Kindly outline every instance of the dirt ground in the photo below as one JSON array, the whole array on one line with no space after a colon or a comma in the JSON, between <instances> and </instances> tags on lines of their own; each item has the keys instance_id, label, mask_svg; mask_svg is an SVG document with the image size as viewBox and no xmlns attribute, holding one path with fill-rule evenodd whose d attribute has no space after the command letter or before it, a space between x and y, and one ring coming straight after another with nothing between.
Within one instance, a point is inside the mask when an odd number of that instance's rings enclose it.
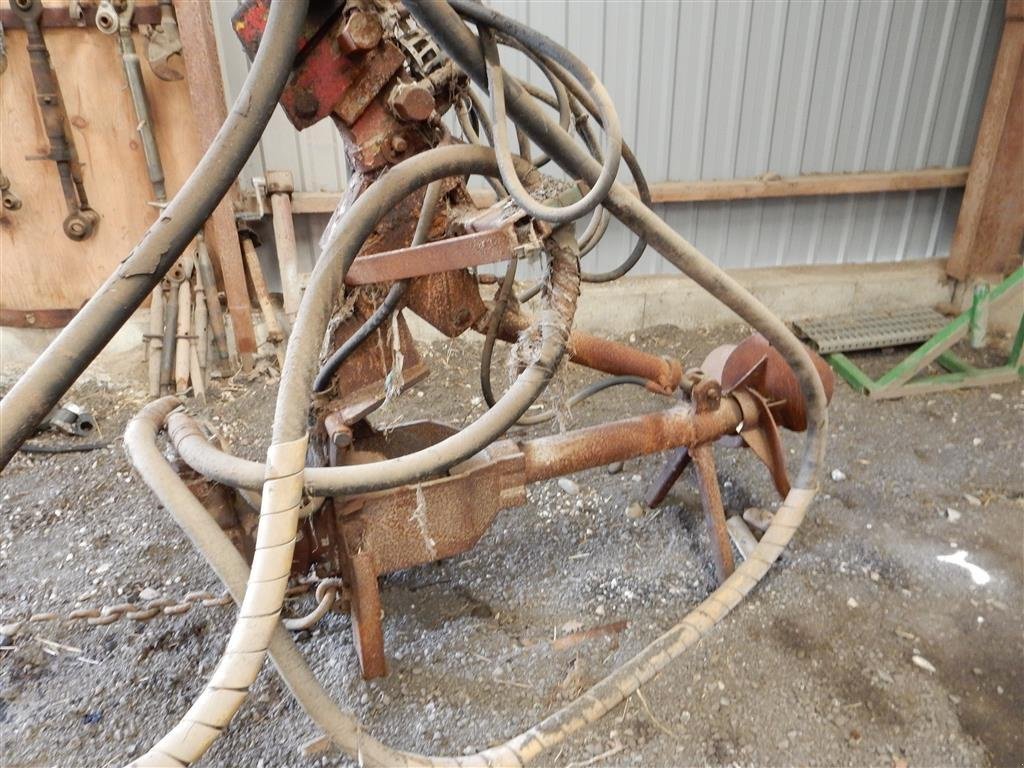
<instances>
[{"instance_id":1,"label":"dirt ground","mask_svg":"<svg viewBox=\"0 0 1024 768\"><path fill-rule=\"evenodd\" d=\"M1024 391L1016 385L875 403L839 384L831 412L832 435L822 492L788 551L762 584L703 643L605 718L540 761L543 765L1016 766L1024 764L1024 477L1021 444ZM631 460L618 475L601 468L578 474L576 496L552 482L533 487L527 506L502 513L479 547L460 557L388 577L382 582L390 677L368 683L360 680L346 615L333 614L297 639L337 701L354 710L374 735L402 748L444 755L479 749L526 728L636 653L713 589L713 578L698 497L686 475L663 510L629 515L663 458ZM92 453L17 457L0 480L0 614L6 623L43 609L60 611L137 599L143 589L174 597L195 589L216 589L216 579L132 471L117 440L129 416L146 400L139 388L94 383L79 385L70 398L91 408L110 446ZM116 766L145 751L186 709L218 659L234 615L232 608L207 608L145 624L120 622L104 628L51 622L0 639L0 765ZM268 666L241 712L203 761L209 766L352 766L338 751L306 757L299 745L318 734ZM400 415L464 423L482 411L476 380L478 345L463 341L430 347L431 378L398 401ZM276 382L263 377L252 384L217 383L205 412L239 454L260 459L269 433ZM717 449L728 512L778 504L765 471L748 452ZM717 342L743 337L739 328L700 332L664 327L635 334L639 346L697 364ZM618 388L575 407L575 424L582 425L663 407L667 402L636 388ZM571 632L621 621L629 626L558 652L545 641ZM984 574L958 566L938 559L962 551ZM567 388L590 379L572 371Z\"/></svg>"}]
</instances>

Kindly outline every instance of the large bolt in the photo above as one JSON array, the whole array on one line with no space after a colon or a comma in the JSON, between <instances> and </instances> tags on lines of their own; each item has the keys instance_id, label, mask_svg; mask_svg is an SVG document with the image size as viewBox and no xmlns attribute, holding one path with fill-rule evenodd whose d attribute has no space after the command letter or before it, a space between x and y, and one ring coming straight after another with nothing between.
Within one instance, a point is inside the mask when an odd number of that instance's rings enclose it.
<instances>
[{"instance_id":1,"label":"large bolt","mask_svg":"<svg viewBox=\"0 0 1024 768\"><path fill-rule=\"evenodd\" d=\"M319 102L312 92L306 89L302 89L297 92L294 99L294 109L297 116L302 119L312 119L317 115L319 108Z\"/></svg>"},{"instance_id":2,"label":"large bolt","mask_svg":"<svg viewBox=\"0 0 1024 768\"><path fill-rule=\"evenodd\" d=\"M392 151L395 155L401 155L408 149L408 142L402 135L397 135L391 138L390 146Z\"/></svg>"},{"instance_id":3,"label":"large bolt","mask_svg":"<svg viewBox=\"0 0 1024 768\"><path fill-rule=\"evenodd\" d=\"M347 55L355 52L366 51L374 48L381 42L383 31L379 18L375 14L363 11L355 11L347 18L343 27L337 34L338 43L342 53Z\"/></svg>"},{"instance_id":4,"label":"large bolt","mask_svg":"<svg viewBox=\"0 0 1024 768\"><path fill-rule=\"evenodd\" d=\"M389 97L389 106L398 118L405 121L426 121L434 111L435 105L433 94L426 86L414 83L399 83L393 88Z\"/></svg>"}]
</instances>

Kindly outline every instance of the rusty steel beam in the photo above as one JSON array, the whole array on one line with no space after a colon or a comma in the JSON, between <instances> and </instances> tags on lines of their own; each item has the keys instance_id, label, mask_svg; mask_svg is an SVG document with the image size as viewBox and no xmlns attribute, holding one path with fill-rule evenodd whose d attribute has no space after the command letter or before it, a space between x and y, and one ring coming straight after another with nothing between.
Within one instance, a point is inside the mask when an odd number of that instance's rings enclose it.
<instances>
[{"instance_id":1,"label":"rusty steel beam","mask_svg":"<svg viewBox=\"0 0 1024 768\"><path fill-rule=\"evenodd\" d=\"M512 224L499 228L395 250L363 255L355 259L346 276L346 285L360 285L387 282L505 261L509 259L518 244Z\"/></svg>"}]
</instances>

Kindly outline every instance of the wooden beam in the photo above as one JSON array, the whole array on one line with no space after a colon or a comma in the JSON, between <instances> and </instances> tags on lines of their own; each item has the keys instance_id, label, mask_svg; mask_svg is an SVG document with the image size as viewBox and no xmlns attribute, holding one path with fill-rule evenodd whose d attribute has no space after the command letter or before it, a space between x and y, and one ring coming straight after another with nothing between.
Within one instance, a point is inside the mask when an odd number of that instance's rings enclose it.
<instances>
[{"instance_id":1,"label":"wooden beam","mask_svg":"<svg viewBox=\"0 0 1024 768\"><path fill-rule=\"evenodd\" d=\"M192 0L174 0L193 114L198 127L201 147L205 152L226 118L227 112L220 67L209 4ZM251 304L246 285L245 274L234 215L234 201L239 196L236 184L219 204L205 226L206 241L219 267L241 364L244 370L252 370L256 349L256 342L251 313ZM216 286L207 286L207 291L216 291Z\"/></svg>"},{"instance_id":2,"label":"wooden beam","mask_svg":"<svg viewBox=\"0 0 1024 768\"><path fill-rule=\"evenodd\" d=\"M911 171L814 174L793 177L767 176L748 179L656 183L651 185L652 200L656 203L670 203L724 201L815 196L827 196L892 192L959 187L966 185L967 167L931 168Z\"/></svg>"},{"instance_id":3,"label":"wooden beam","mask_svg":"<svg viewBox=\"0 0 1024 768\"><path fill-rule=\"evenodd\" d=\"M948 275L962 281L981 276L1000 276L1011 271L1020 260L1021 241L1024 236L1024 2L1007 3L1006 19L971 163L970 172L952 241L947 268Z\"/></svg>"},{"instance_id":4,"label":"wooden beam","mask_svg":"<svg viewBox=\"0 0 1024 768\"><path fill-rule=\"evenodd\" d=\"M793 177L767 176L745 179L658 182L650 185L653 201L659 204L780 198L878 193L962 187L967 183L968 169L964 166L948 168L932 168L909 171L814 174ZM329 214L335 210L342 192L295 192L292 196L292 214ZM484 190L473 191L474 202L486 207L495 201L494 193ZM246 208L255 211L255 202L247 201Z\"/></svg>"}]
</instances>

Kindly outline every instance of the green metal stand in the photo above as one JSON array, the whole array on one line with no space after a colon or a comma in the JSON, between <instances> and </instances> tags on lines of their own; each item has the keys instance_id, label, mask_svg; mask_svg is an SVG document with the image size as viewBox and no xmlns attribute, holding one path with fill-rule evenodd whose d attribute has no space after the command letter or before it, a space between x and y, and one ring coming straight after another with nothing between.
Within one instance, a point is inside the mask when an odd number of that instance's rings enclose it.
<instances>
[{"instance_id":1,"label":"green metal stand","mask_svg":"<svg viewBox=\"0 0 1024 768\"><path fill-rule=\"evenodd\" d=\"M886 399L963 388L1008 383L1024 378L1024 312L1022 317L1006 364L992 368L975 368L948 350L969 334L974 347L983 345L988 313L992 307L1014 294L1015 289L1024 284L1024 267L1020 267L992 290L982 285L975 290L971 308L950 322L894 368L876 380L871 378L848 357L839 352L828 355L827 359L836 372L854 388L874 399ZM917 375L934 362L947 371L943 374L921 376Z\"/></svg>"}]
</instances>

